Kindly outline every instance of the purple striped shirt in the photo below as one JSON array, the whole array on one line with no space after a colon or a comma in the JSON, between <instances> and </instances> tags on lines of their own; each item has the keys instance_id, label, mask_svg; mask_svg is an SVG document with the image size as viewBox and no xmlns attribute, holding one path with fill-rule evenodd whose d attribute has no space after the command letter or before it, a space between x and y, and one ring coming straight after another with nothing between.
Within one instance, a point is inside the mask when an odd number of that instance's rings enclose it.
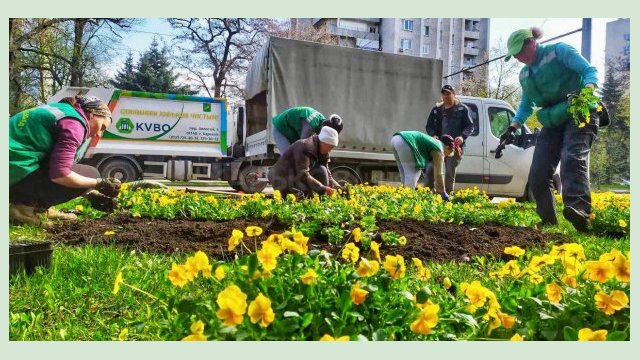
<instances>
[{"instance_id":1,"label":"purple striped shirt","mask_svg":"<svg viewBox=\"0 0 640 360\"><path fill-rule=\"evenodd\" d=\"M49 165L49 176L51 180L69 175L74 162L77 150L88 135L83 126L77 119L67 117L59 120L56 124L54 132L55 142L50 156ZM78 106L73 107L80 113L83 118L87 119L83 110Z\"/></svg>"}]
</instances>

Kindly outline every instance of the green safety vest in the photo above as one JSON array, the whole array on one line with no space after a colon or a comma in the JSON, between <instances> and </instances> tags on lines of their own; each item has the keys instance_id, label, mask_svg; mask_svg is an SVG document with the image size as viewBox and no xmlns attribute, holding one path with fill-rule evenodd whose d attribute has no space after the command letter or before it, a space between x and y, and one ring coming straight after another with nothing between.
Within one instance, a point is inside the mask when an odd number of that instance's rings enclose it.
<instances>
[{"instance_id":1,"label":"green safety vest","mask_svg":"<svg viewBox=\"0 0 640 360\"><path fill-rule=\"evenodd\" d=\"M14 185L39 168L42 160L49 156L55 142L53 134L57 121L63 118L72 118L78 120L83 126L85 130L85 139L76 152L75 163L83 157L90 142L86 137L89 130L88 122L70 105L66 103L54 103L21 111L9 119L9 176L10 186Z\"/></svg>"},{"instance_id":2,"label":"green safety vest","mask_svg":"<svg viewBox=\"0 0 640 360\"><path fill-rule=\"evenodd\" d=\"M541 107L537 115L538 119L543 126L548 127L558 126L566 121L569 117L567 112L568 108L567 95L571 93L578 93L582 87L582 76L564 65L557 59L556 48L556 44L551 45L538 45L540 60L531 67L526 65L521 70L519 79L524 93L529 97L536 106Z\"/></svg>"},{"instance_id":3,"label":"green safety vest","mask_svg":"<svg viewBox=\"0 0 640 360\"><path fill-rule=\"evenodd\" d=\"M302 131L302 120L307 121L310 127L315 130L319 128L322 123L325 119L324 115L310 107L292 107L275 116L272 120L274 127L292 143L300 139Z\"/></svg>"},{"instance_id":4,"label":"green safety vest","mask_svg":"<svg viewBox=\"0 0 640 360\"><path fill-rule=\"evenodd\" d=\"M426 134L419 131L402 131L394 134L402 137L412 150L416 165L416 169L420 170L425 168L427 163L432 161L431 151L436 151L443 152L443 146L441 142Z\"/></svg>"}]
</instances>

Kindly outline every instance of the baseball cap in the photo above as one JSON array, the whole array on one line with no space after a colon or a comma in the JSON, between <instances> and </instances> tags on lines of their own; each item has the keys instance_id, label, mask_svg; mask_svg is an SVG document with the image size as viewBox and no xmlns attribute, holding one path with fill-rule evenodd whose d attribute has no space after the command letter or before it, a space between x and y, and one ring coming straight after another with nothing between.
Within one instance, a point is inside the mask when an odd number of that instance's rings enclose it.
<instances>
[{"instance_id":1,"label":"baseball cap","mask_svg":"<svg viewBox=\"0 0 640 360\"><path fill-rule=\"evenodd\" d=\"M531 28L527 29L522 29L514 31L509 37L507 44L508 50L507 54L504 61L509 61L511 57L517 55L522 49L525 40L535 37L534 36Z\"/></svg>"},{"instance_id":2,"label":"baseball cap","mask_svg":"<svg viewBox=\"0 0 640 360\"><path fill-rule=\"evenodd\" d=\"M447 92L455 93L455 90L451 85L447 84L448 85L444 85L441 89L441 93L446 91Z\"/></svg>"}]
</instances>

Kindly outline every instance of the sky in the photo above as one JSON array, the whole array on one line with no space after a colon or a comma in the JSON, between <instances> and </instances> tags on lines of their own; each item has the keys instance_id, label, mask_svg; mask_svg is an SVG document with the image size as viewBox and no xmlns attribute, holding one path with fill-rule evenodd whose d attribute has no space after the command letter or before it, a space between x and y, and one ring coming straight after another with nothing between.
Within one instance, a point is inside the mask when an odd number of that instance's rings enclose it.
<instances>
[{"instance_id":1,"label":"sky","mask_svg":"<svg viewBox=\"0 0 640 360\"><path fill-rule=\"evenodd\" d=\"M582 24L582 18L561 19L557 18L493 18L490 21L490 47L496 47L500 42L505 43L510 33L517 29L535 26L539 27L543 30L544 35L541 41L580 28ZM174 32L170 25L163 19L146 19L136 30L124 35L119 47L120 53L107 68L108 73L113 76L122 66L129 51L133 53L136 60L142 52L147 50L154 37L161 43L171 44L173 40L171 36ZM616 18L593 18L592 23L592 49L591 62L598 70L600 83L604 78L604 56L606 29L606 23ZM561 41L570 44L580 51L581 47L581 34L579 32L553 42Z\"/></svg>"}]
</instances>

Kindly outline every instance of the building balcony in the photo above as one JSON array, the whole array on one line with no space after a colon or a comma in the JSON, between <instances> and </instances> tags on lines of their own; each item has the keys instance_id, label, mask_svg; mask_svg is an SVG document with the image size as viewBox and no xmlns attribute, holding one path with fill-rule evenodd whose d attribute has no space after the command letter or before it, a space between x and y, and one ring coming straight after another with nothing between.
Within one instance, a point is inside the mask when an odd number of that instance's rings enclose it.
<instances>
[{"instance_id":1,"label":"building balcony","mask_svg":"<svg viewBox=\"0 0 640 360\"><path fill-rule=\"evenodd\" d=\"M326 28L328 34L338 36L342 36L359 39L363 39L375 41L379 41L379 34L366 31L355 30L338 27L334 24L328 24Z\"/></svg>"},{"instance_id":2,"label":"building balcony","mask_svg":"<svg viewBox=\"0 0 640 360\"><path fill-rule=\"evenodd\" d=\"M480 31L476 29L477 30L470 29L472 30L469 30L465 29L464 33L464 37L470 39L479 39L480 37Z\"/></svg>"},{"instance_id":3,"label":"building balcony","mask_svg":"<svg viewBox=\"0 0 640 360\"><path fill-rule=\"evenodd\" d=\"M467 55L471 55L475 56L479 55L479 49L474 47L464 47L464 54Z\"/></svg>"},{"instance_id":4,"label":"building balcony","mask_svg":"<svg viewBox=\"0 0 640 360\"><path fill-rule=\"evenodd\" d=\"M346 19L350 19L362 21L370 23L379 24L380 22L380 18L343 18Z\"/></svg>"}]
</instances>

